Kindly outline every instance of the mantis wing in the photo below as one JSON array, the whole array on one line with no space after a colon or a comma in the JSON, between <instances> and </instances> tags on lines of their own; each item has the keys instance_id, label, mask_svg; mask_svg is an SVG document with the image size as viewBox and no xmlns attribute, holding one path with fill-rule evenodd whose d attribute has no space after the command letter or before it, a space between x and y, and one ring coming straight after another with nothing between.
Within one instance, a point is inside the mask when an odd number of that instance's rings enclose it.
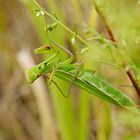
<instances>
[{"instance_id":1,"label":"mantis wing","mask_svg":"<svg viewBox=\"0 0 140 140\"><path fill-rule=\"evenodd\" d=\"M135 103L127 96L121 91L118 89L114 87L110 84L103 80L99 77L91 72L87 71L84 71L80 76L76 77L73 83L79 87L89 92L94 95L99 97L111 103L121 106L130 110L134 112L138 112L138 110L135 106ZM62 79L67 81L71 81L71 78L74 76L68 72L67 72L63 70L57 70L56 72L56 76Z\"/></svg>"}]
</instances>

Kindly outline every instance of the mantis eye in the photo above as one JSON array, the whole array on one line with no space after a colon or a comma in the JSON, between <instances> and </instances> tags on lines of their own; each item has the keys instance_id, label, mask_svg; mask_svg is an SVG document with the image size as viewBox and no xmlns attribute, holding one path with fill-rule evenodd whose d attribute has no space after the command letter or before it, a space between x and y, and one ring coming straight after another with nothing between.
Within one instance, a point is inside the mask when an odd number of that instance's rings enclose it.
<instances>
[{"instance_id":1,"label":"mantis eye","mask_svg":"<svg viewBox=\"0 0 140 140\"><path fill-rule=\"evenodd\" d=\"M39 68L40 71L41 69L41 67L37 67Z\"/></svg>"},{"instance_id":2,"label":"mantis eye","mask_svg":"<svg viewBox=\"0 0 140 140\"><path fill-rule=\"evenodd\" d=\"M47 63L48 62L44 63L44 66L48 65L47 64Z\"/></svg>"}]
</instances>

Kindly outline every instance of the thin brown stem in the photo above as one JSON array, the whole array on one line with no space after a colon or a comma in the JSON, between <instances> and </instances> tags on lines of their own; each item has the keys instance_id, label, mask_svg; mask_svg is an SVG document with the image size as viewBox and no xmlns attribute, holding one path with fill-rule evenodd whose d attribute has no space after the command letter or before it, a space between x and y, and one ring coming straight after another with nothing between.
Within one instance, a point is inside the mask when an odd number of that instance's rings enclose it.
<instances>
[{"instance_id":1,"label":"thin brown stem","mask_svg":"<svg viewBox=\"0 0 140 140\"><path fill-rule=\"evenodd\" d=\"M133 75L131 71L129 70L127 71L126 72L133 85L137 93L137 94L139 97L140 99L140 88L137 83L136 80L135 80Z\"/></svg>"},{"instance_id":2,"label":"thin brown stem","mask_svg":"<svg viewBox=\"0 0 140 140\"><path fill-rule=\"evenodd\" d=\"M103 12L98 5L96 0L93 0L93 3L95 7L96 12L98 13L102 20L104 24L108 34L110 36L110 40L115 43L114 47L117 47L117 42L114 35L108 22ZM135 89L139 98L140 98L140 88L135 78L135 77L130 69L129 69L125 71L127 72L126 73L130 80L133 85L133 86ZM126 69L126 64L125 67Z\"/></svg>"},{"instance_id":3,"label":"thin brown stem","mask_svg":"<svg viewBox=\"0 0 140 140\"><path fill-rule=\"evenodd\" d=\"M93 3L95 7L96 12L98 13L102 20L104 24L108 34L110 36L110 40L113 42L116 42L116 40L112 31L109 25L105 16L102 11L99 7L96 1L97 0L93 0ZM116 47L116 46L115 45L115 47Z\"/></svg>"}]
</instances>

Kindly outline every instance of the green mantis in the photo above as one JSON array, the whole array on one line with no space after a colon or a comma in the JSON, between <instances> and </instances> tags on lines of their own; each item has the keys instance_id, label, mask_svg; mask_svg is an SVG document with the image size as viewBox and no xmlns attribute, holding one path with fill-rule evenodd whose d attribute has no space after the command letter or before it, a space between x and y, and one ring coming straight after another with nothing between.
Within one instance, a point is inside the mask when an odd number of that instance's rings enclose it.
<instances>
[{"instance_id":1,"label":"green mantis","mask_svg":"<svg viewBox=\"0 0 140 140\"><path fill-rule=\"evenodd\" d=\"M58 88L61 91L61 90L55 81L53 81L53 77L55 76L61 79L70 83L70 87L68 91L67 95L66 95L61 92L65 98L66 97L70 91L71 87L72 83L73 84L84 90L85 90L94 95L97 96L102 99L117 105L127 108L131 108L135 107L135 105L133 101L121 91L105 81L101 78L92 72L92 70L86 70L83 66L83 70L81 66L82 65L84 64L80 63L75 63L73 62L74 58L71 52L70 52L66 49L54 41L50 39L48 40L54 45L58 47L66 53L68 54L68 58L66 60L62 61L61 60L58 53L54 51L52 46L47 46L47 45L36 49L34 53L44 53L53 51L51 56L47 59L39 64L33 67L26 71L26 76L29 83L33 83L36 80L41 76L45 76L48 80L49 78L49 83L53 82ZM70 30L57 19L50 15L48 12L44 11L44 13L54 19L54 21L66 29L68 29L69 32L73 34L73 31ZM76 35L77 38L84 43L88 48L92 46L90 45L83 40L80 36ZM40 7L36 1L34 1L38 7L42 9L42 7ZM73 39L73 45L75 41ZM48 26L51 27L52 30L52 26Z\"/></svg>"},{"instance_id":2,"label":"green mantis","mask_svg":"<svg viewBox=\"0 0 140 140\"><path fill-rule=\"evenodd\" d=\"M48 74L52 75L49 78L50 81L52 81L53 76L56 76L61 79L69 82L74 84L82 89L83 89L107 101L120 106L127 108L134 107L135 104L134 104L132 100L128 97L121 91L111 85L103 80L95 74L90 70L88 70L82 69L84 70L79 69L77 73L77 69L78 63L73 63L73 56L69 51L62 47L54 41L52 40L50 40L51 42L66 52L69 56L66 60L62 61L60 61L60 59L58 56L57 52L54 52L51 57L39 64L33 67L26 71L26 76L29 83L32 83L41 76L43 76ZM47 51L51 51L52 48L48 46L44 46L35 50L36 53L43 53Z\"/></svg>"},{"instance_id":3,"label":"green mantis","mask_svg":"<svg viewBox=\"0 0 140 140\"><path fill-rule=\"evenodd\" d=\"M28 70L26 72L26 76L29 83L33 83L36 80L41 76L45 76L48 80L49 78L49 83L53 82L58 88L60 88L59 87L56 82L53 81L53 77L55 76L61 79L70 83L70 87L68 91L69 94L71 87L72 83L82 89L87 91L92 94L99 97L100 98L114 104L121 106L130 110L132 110L136 111L137 109L134 102L127 96L121 91L110 84L103 80L98 76L91 71L93 70L86 70L85 68L81 69L81 67L82 63L75 63L73 62L74 58L71 52L64 48L53 40L48 40L52 43L68 54L68 58L62 62L57 52L54 51L52 46L48 46L48 45L35 49L35 53L43 53L50 52L52 51L53 53L49 58L37 65L32 67ZM66 29L68 28L60 22L55 18L49 14L50 13L45 12L47 15L51 17L58 23ZM77 35L77 38L87 45L89 47L91 46L90 45L84 41L81 37ZM34 2L42 9L35 0ZM74 33L72 31L68 29L70 33ZM65 97L68 95L65 95L61 92Z\"/></svg>"}]
</instances>

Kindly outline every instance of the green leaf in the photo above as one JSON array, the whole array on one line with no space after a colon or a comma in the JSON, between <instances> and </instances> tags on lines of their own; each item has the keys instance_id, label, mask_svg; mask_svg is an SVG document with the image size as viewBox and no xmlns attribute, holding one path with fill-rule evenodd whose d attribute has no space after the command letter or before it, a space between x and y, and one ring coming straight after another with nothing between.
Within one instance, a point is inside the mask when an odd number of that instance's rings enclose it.
<instances>
[{"instance_id":1,"label":"green leaf","mask_svg":"<svg viewBox=\"0 0 140 140\"><path fill-rule=\"evenodd\" d=\"M36 17L40 17L41 15L44 16L44 14L45 14L43 10L36 10L37 12L36 13Z\"/></svg>"},{"instance_id":2,"label":"green leaf","mask_svg":"<svg viewBox=\"0 0 140 140\"><path fill-rule=\"evenodd\" d=\"M47 25L47 29L50 31L52 31L57 28L57 26L58 22L55 22L55 23Z\"/></svg>"},{"instance_id":3,"label":"green leaf","mask_svg":"<svg viewBox=\"0 0 140 140\"><path fill-rule=\"evenodd\" d=\"M40 10L40 14L44 16L44 14L45 14L43 10Z\"/></svg>"},{"instance_id":4,"label":"green leaf","mask_svg":"<svg viewBox=\"0 0 140 140\"><path fill-rule=\"evenodd\" d=\"M72 45L74 45L76 40L76 33L74 32L72 36L71 41Z\"/></svg>"},{"instance_id":5,"label":"green leaf","mask_svg":"<svg viewBox=\"0 0 140 140\"><path fill-rule=\"evenodd\" d=\"M36 14L36 17L39 17L41 14L39 10Z\"/></svg>"}]
</instances>

